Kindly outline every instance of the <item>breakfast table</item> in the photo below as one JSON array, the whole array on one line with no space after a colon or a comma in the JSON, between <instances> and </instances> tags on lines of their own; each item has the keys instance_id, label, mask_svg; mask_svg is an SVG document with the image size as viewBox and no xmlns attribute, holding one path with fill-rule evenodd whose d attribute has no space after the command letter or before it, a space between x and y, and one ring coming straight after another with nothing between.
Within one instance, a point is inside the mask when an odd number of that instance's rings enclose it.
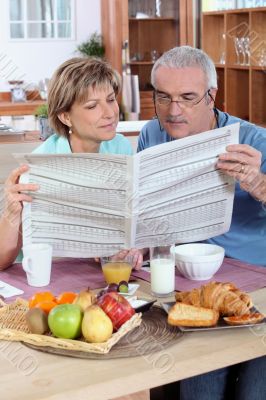
<instances>
[{"instance_id":1,"label":"breakfast table","mask_svg":"<svg viewBox=\"0 0 266 400\"><path fill-rule=\"evenodd\" d=\"M253 327L187 332L176 337L176 341L169 346L163 346L154 352L152 344L154 338L149 335L142 337L136 346L134 356L119 358L84 359L52 354L33 349L19 342L0 341L0 399L41 400L57 400L112 399L153 388L165 384L265 355L266 351L266 323ZM53 261L51 280L50 285L42 289L50 290L56 295L66 290L78 291L88 287L92 289L104 287L105 285L99 265L92 260L76 259L59 259ZM266 313L266 269L231 260L226 259L214 279L225 282L231 279L241 289L250 292L254 304L260 312ZM27 285L26 276L20 264L15 264L8 269L0 272L0 280L8 283L25 292L19 296L27 299L35 292L41 290ZM150 296L149 272L145 271L133 272L132 277L140 286L136 294L141 297ZM189 281L176 273L176 289L187 290L205 282ZM151 351L147 353L142 350L150 346ZM162 301L174 301L173 296ZM6 302L13 302L15 297L10 297ZM135 397L141 399L140 395Z\"/></svg>"}]
</instances>

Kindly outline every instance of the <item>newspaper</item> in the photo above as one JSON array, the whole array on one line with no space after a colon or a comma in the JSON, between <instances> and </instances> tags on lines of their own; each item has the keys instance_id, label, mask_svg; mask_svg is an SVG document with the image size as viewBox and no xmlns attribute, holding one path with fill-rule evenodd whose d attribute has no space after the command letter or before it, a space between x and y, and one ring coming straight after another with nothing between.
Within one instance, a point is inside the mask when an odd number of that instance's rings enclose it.
<instances>
[{"instance_id":1,"label":"newspaper","mask_svg":"<svg viewBox=\"0 0 266 400\"><path fill-rule=\"evenodd\" d=\"M40 189L32 194L33 202L24 204L23 213L23 244L44 242L52 244L54 256L83 257L93 257L113 254L122 249L151 247L158 245L199 241L227 232L231 222L235 181L216 168L217 156L224 151L228 144L238 142L239 123L231 125L149 148L133 156L102 154L62 154L58 155L20 154L15 155L19 162L30 164L30 171L21 176L21 181L40 184Z\"/></svg>"}]
</instances>

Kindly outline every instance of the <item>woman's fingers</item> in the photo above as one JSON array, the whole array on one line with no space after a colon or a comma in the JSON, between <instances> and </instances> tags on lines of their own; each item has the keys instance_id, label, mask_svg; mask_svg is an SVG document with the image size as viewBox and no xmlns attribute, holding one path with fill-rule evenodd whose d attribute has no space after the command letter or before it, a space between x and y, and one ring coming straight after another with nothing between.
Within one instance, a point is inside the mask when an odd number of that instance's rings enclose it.
<instances>
[{"instance_id":1,"label":"woman's fingers","mask_svg":"<svg viewBox=\"0 0 266 400\"><path fill-rule=\"evenodd\" d=\"M17 183L20 176L24 173L29 170L29 166L25 164L24 164L12 171L7 179L6 183L9 184L13 184Z\"/></svg>"},{"instance_id":2,"label":"woman's fingers","mask_svg":"<svg viewBox=\"0 0 266 400\"><path fill-rule=\"evenodd\" d=\"M37 191L39 189L39 185L37 184L15 184L8 186L8 189L10 193L26 192L31 191Z\"/></svg>"}]
</instances>

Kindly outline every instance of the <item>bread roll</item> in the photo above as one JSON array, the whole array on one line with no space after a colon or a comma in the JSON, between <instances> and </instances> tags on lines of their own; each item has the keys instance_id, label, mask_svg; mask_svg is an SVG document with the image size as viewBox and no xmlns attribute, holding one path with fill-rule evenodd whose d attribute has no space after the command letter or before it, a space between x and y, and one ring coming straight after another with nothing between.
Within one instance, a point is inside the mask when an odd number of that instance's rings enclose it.
<instances>
[{"instance_id":1,"label":"bread roll","mask_svg":"<svg viewBox=\"0 0 266 400\"><path fill-rule=\"evenodd\" d=\"M203 285L199 289L194 289L189 292L177 292L175 296L176 296L176 301L191 305L200 306L200 307L209 308L217 310L220 314L229 316L232 315L240 315L249 314L249 310L252 306L252 301L248 294L242 292L236 288L234 284L229 282L225 283L215 282L210 282L210 283Z\"/></svg>"},{"instance_id":2,"label":"bread roll","mask_svg":"<svg viewBox=\"0 0 266 400\"><path fill-rule=\"evenodd\" d=\"M176 326L199 327L208 327L216 325L219 317L219 313L215 310L206 308L189 305L182 303L177 303L170 308L168 315L168 324Z\"/></svg>"}]
</instances>

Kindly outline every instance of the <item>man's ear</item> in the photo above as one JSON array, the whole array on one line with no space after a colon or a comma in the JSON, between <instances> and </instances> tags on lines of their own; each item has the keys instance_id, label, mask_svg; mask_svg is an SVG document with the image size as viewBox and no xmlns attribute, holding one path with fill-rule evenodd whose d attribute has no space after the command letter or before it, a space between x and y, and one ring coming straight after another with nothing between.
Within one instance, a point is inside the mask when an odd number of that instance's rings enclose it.
<instances>
[{"instance_id":1,"label":"man's ear","mask_svg":"<svg viewBox=\"0 0 266 400\"><path fill-rule=\"evenodd\" d=\"M209 103L207 103L211 105L212 108L215 104L215 100L217 92L218 89L212 88L209 91Z\"/></svg>"},{"instance_id":2,"label":"man's ear","mask_svg":"<svg viewBox=\"0 0 266 400\"><path fill-rule=\"evenodd\" d=\"M62 123L70 128L72 126L71 121L69 115L69 113L67 112L63 112L57 115L58 118Z\"/></svg>"}]
</instances>

